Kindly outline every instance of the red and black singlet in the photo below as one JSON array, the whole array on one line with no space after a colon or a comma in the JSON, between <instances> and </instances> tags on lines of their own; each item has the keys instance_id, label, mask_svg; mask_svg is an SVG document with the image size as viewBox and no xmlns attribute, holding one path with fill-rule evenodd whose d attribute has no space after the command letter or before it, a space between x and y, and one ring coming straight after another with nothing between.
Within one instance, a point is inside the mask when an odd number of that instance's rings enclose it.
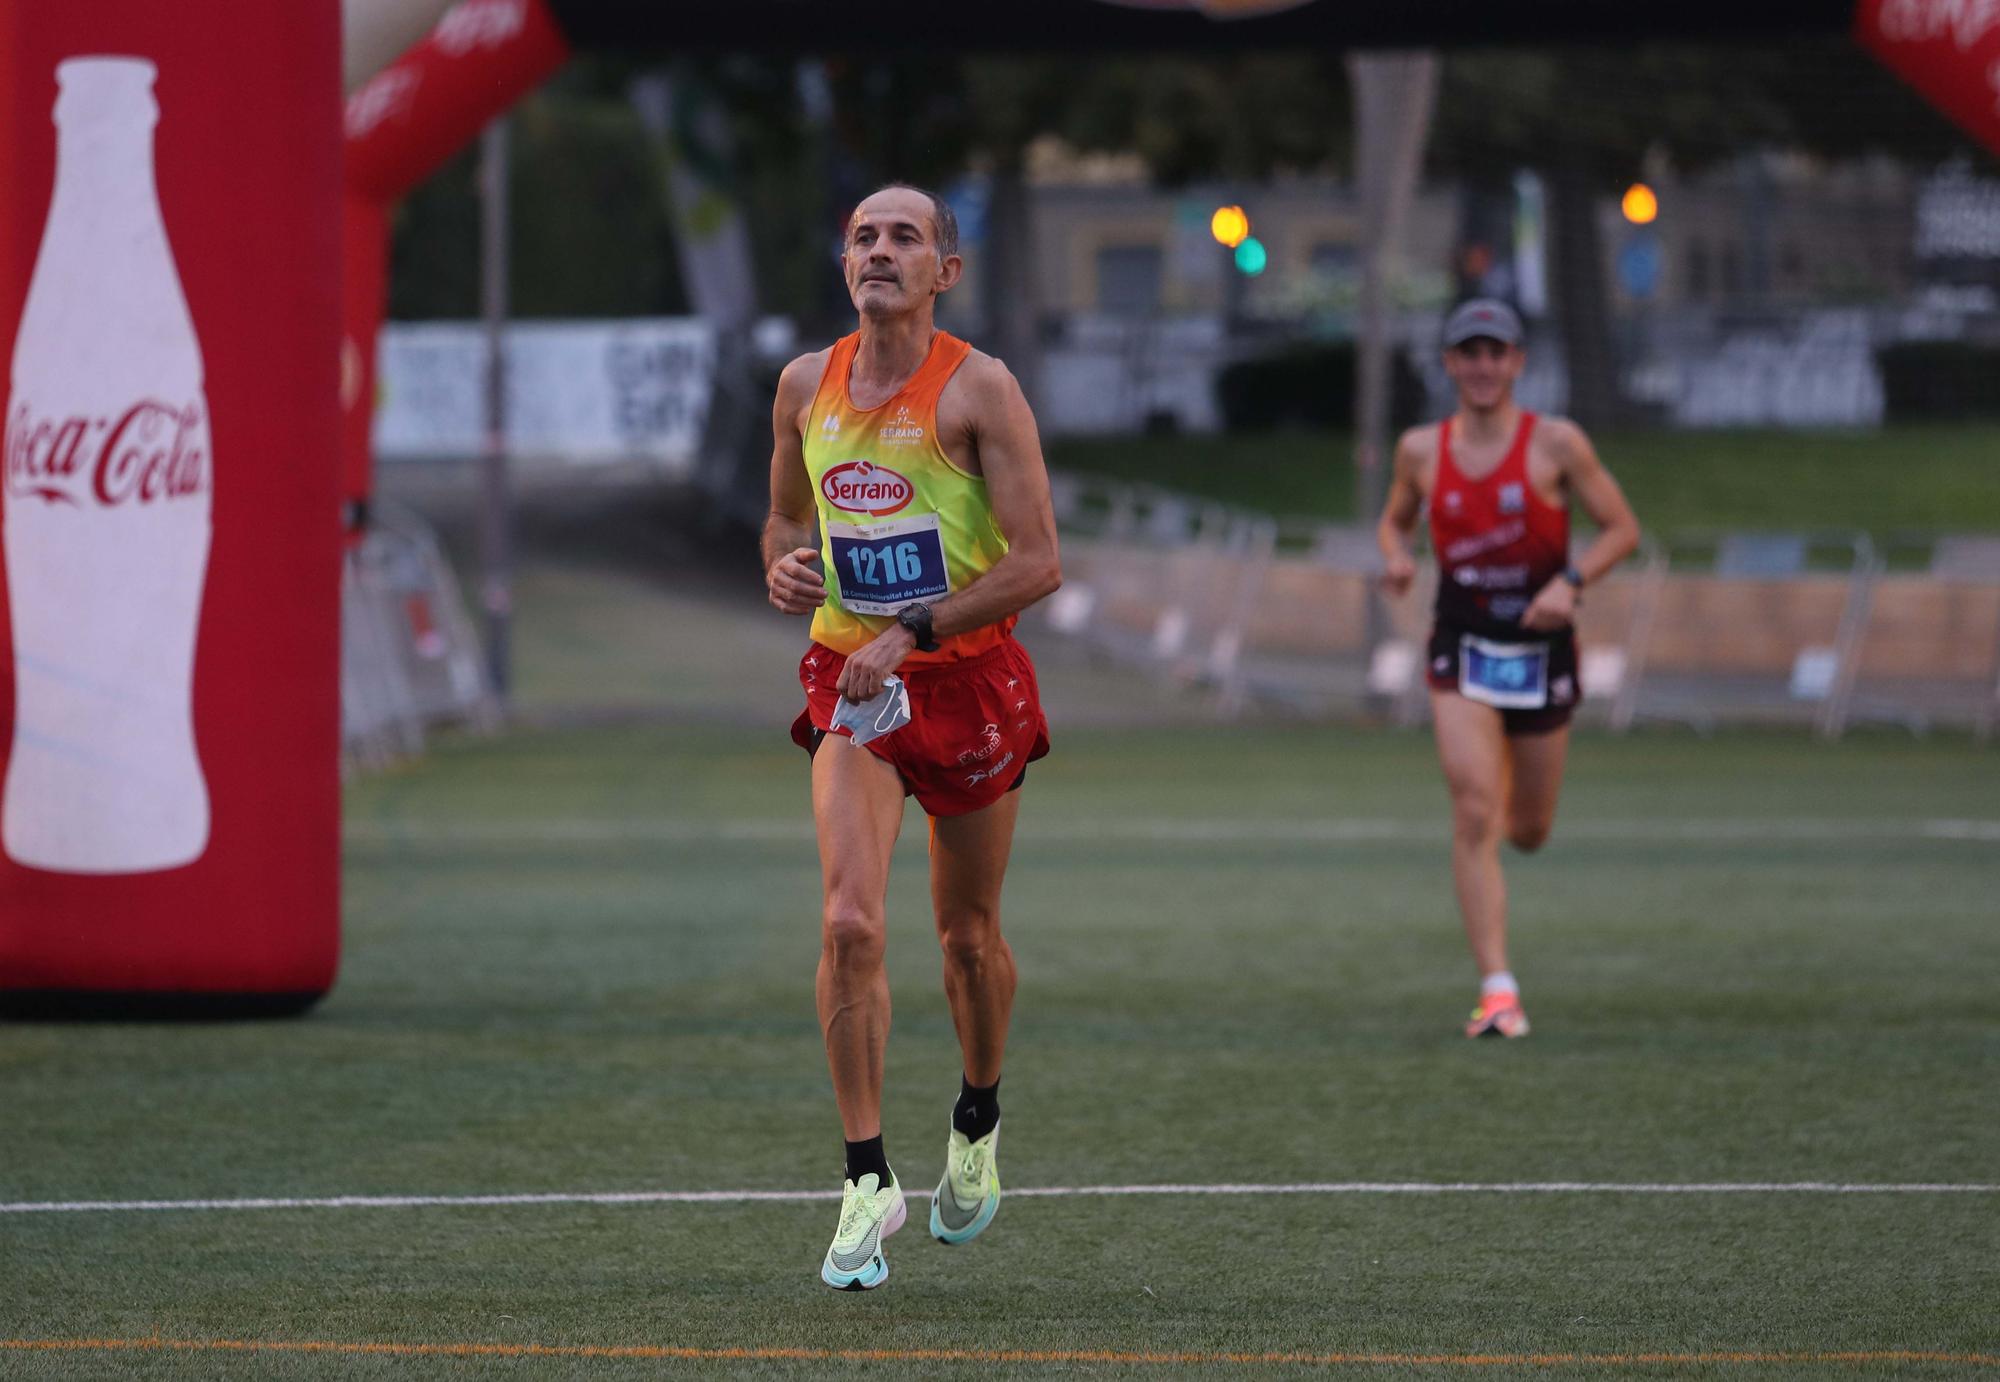
<instances>
[{"instance_id":1,"label":"red and black singlet","mask_svg":"<svg viewBox=\"0 0 2000 1382\"><path fill-rule=\"evenodd\" d=\"M1541 589L1566 568L1569 558L1569 516L1567 507L1553 504L1537 495L1528 479L1527 454L1537 416L1524 411L1509 450L1491 473L1475 481L1467 480L1455 465L1451 447L1452 419L1440 422L1437 471L1429 506L1432 546L1440 567L1435 611L1439 622L1490 637L1519 636L1519 617Z\"/></svg>"}]
</instances>

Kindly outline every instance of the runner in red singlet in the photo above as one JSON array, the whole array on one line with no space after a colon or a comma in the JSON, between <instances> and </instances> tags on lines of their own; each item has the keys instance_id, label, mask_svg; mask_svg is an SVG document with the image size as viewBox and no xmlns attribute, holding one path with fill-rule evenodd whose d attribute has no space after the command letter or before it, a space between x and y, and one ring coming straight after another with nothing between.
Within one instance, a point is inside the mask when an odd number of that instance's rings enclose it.
<instances>
[{"instance_id":1,"label":"runner in red singlet","mask_svg":"<svg viewBox=\"0 0 2000 1382\"><path fill-rule=\"evenodd\" d=\"M1574 710L1582 695L1572 619L1584 587L1608 572L1637 546L1640 526L1582 429L1564 419L1540 418L1517 407L1512 392L1526 360L1520 317L1504 303L1477 298L1458 307L1446 322L1444 363L1458 390L1458 409L1443 422L1410 430L1398 442L1390 491L1377 533L1385 564L1384 584L1394 593L1406 592L1417 570L1408 543L1427 501L1440 581L1427 667L1438 749L1453 807L1453 873L1463 921L1481 977L1481 997L1465 1029L1468 1036L1522 1037L1530 1030L1506 952L1506 893L1498 852L1502 836L1524 852L1541 847L1553 824ZM1570 564L1568 507L1573 496L1601 530L1588 548Z\"/></svg>"}]
</instances>

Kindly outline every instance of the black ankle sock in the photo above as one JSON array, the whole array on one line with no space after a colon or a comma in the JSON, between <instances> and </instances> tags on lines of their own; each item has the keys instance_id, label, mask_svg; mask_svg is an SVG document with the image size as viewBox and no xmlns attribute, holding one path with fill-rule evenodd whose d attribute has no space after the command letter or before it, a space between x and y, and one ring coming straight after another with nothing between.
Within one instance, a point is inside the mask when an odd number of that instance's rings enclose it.
<instances>
[{"instance_id":1,"label":"black ankle sock","mask_svg":"<svg viewBox=\"0 0 2000 1382\"><path fill-rule=\"evenodd\" d=\"M891 1179L891 1173L885 1155L882 1136L878 1135L868 1139L845 1142L845 1179L858 1183L863 1176L873 1173L878 1176L878 1187L885 1187Z\"/></svg>"},{"instance_id":2,"label":"black ankle sock","mask_svg":"<svg viewBox=\"0 0 2000 1382\"><path fill-rule=\"evenodd\" d=\"M993 1130L1000 1118L1000 1108L997 1097L999 1080L986 1087L975 1087L962 1078L962 1088L952 1115L952 1125L955 1130L974 1142Z\"/></svg>"}]
</instances>

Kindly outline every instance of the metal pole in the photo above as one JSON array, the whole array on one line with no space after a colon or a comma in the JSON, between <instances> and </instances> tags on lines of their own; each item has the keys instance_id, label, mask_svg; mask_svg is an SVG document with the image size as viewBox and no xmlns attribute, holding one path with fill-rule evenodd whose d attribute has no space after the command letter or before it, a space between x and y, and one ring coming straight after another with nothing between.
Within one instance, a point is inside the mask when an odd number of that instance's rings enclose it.
<instances>
[{"instance_id":1,"label":"metal pole","mask_svg":"<svg viewBox=\"0 0 2000 1382\"><path fill-rule=\"evenodd\" d=\"M504 327L508 311L508 122L504 117L493 120L483 134L480 169L482 308L487 349L485 388L485 432L481 470L480 549L482 566L481 593L490 680L503 714L507 709L511 679L510 647L512 540L506 429Z\"/></svg>"}]
</instances>

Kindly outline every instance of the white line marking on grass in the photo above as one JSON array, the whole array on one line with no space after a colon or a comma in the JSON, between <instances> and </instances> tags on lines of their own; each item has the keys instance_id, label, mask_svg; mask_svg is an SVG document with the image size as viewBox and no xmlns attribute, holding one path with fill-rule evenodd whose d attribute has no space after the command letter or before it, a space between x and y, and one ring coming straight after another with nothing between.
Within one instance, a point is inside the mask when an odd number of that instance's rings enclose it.
<instances>
[{"instance_id":1,"label":"white line marking on grass","mask_svg":"<svg viewBox=\"0 0 2000 1382\"><path fill-rule=\"evenodd\" d=\"M1935 820L1924 822L1923 833L1931 838L1988 842L2000 842L2000 821L1964 820Z\"/></svg>"},{"instance_id":2,"label":"white line marking on grass","mask_svg":"<svg viewBox=\"0 0 2000 1382\"><path fill-rule=\"evenodd\" d=\"M1796 1194L1805 1195L2000 1195L2000 1183L1724 1182L1359 1182L1207 1183L1009 1188L1006 1195L1019 1198L1082 1198L1151 1196L1392 1195L1434 1196L1460 1194L1513 1195L1601 1194L1636 1195ZM0 1214L317 1209L331 1210L442 1207L496 1207L577 1204L610 1205L792 1203L836 1200L838 1190L712 1190L700 1191L560 1192L523 1194L294 1197L158 1200L36 1201L0 1203ZM925 1198L930 1191L910 1189L905 1198Z\"/></svg>"},{"instance_id":3,"label":"white line marking on grass","mask_svg":"<svg viewBox=\"0 0 2000 1382\"><path fill-rule=\"evenodd\" d=\"M809 817L793 818L690 819L656 818L475 821L350 822L343 831L346 842L359 845L485 845L638 843L805 842L814 838ZM1558 825L1564 838L1608 842L1766 845L1772 843L1839 843L1916 839L1984 844L2000 843L2000 819L1861 819L1796 817L1686 820L1583 818ZM1234 818L1135 818L1023 823L1017 838L1034 842L1245 843L1304 843L1441 842L1449 837L1445 821L1360 817L1304 818L1269 820Z\"/></svg>"}]
</instances>

